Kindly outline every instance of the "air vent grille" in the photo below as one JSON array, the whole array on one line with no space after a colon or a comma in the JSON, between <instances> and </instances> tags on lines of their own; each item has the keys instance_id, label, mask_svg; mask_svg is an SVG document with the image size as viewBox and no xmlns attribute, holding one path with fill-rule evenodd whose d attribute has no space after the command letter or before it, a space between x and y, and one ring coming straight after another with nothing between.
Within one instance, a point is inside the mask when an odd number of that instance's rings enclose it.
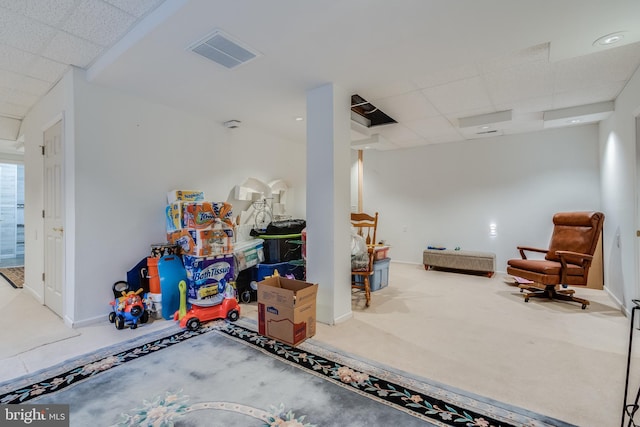
<instances>
[{"instance_id":1,"label":"air vent grille","mask_svg":"<svg viewBox=\"0 0 640 427\"><path fill-rule=\"evenodd\" d=\"M200 41L190 47L190 50L229 69L232 69L240 65L250 61L258 57L259 53L251 50L220 30L216 30Z\"/></svg>"}]
</instances>

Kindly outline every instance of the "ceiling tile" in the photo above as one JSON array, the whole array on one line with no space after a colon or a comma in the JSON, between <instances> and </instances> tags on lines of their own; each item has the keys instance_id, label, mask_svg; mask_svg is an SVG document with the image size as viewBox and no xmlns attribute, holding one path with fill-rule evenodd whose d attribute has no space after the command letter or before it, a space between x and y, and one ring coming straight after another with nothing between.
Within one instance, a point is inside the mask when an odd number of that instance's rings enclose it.
<instances>
[{"instance_id":1,"label":"ceiling tile","mask_svg":"<svg viewBox=\"0 0 640 427\"><path fill-rule=\"evenodd\" d=\"M148 12L156 8L160 4L165 0L138 0L134 1L128 0L105 0L109 3L123 10L128 13L137 17L140 17L144 15Z\"/></svg>"},{"instance_id":2,"label":"ceiling tile","mask_svg":"<svg viewBox=\"0 0 640 427\"><path fill-rule=\"evenodd\" d=\"M444 114L460 112L462 113L471 110L482 108L491 108L492 104L481 78L475 77L469 79L461 80L430 88L424 89L423 92L427 98L435 108Z\"/></svg>"},{"instance_id":3,"label":"ceiling tile","mask_svg":"<svg viewBox=\"0 0 640 427\"><path fill-rule=\"evenodd\" d=\"M85 68L102 52L103 48L90 42L63 32L59 30L44 51L43 56L60 63L65 63L77 66L81 68Z\"/></svg>"},{"instance_id":4,"label":"ceiling tile","mask_svg":"<svg viewBox=\"0 0 640 427\"><path fill-rule=\"evenodd\" d=\"M63 23L62 28L70 33L102 46L109 46L118 40L125 31L136 21L135 17L111 5L98 1L83 0L68 19Z\"/></svg>"},{"instance_id":5,"label":"ceiling tile","mask_svg":"<svg viewBox=\"0 0 640 427\"><path fill-rule=\"evenodd\" d=\"M529 63L494 72L485 74L485 79L491 98L495 104L500 104L509 103L517 100L551 95L553 92L553 68L546 60Z\"/></svg>"},{"instance_id":6,"label":"ceiling tile","mask_svg":"<svg viewBox=\"0 0 640 427\"><path fill-rule=\"evenodd\" d=\"M577 89L585 88L596 85L601 85L608 82L615 82L629 79L640 63L640 42L628 45L610 49L592 54L560 61L555 64L556 69L555 76L555 91L562 92Z\"/></svg>"},{"instance_id":7,"label":"ceiling tile","mask_svg":"<svg viewBox=\"0 0 640 427\"><path fill-rule=\"evenodd\" d=\"M20 15L5 9L0 12L0 39L3 44L22 50L33 53L39 53L45 45L47 41L51 39L55 33L55 29L47 25Z\"/></svg>"},{"instance_id":8,"label":"ceiling tile","mask_svg":"<svg viewBox=\"0 0 640 427\"><path fill-rule=\"evenodd\" d=\"M11 72L10 71L0 70L0 86L7 88L15 89L26 93L39 96L45 94L51 86L51 83L29 77Z\"/></svg>"},{"instance_id":9,"label":"ceiling tile","mask_svg":"<svg viewBox=\"0 0 640 427\"><path fill-rule=\"evenodd\" d=\"M29 76L52 83L57 82L67 69L68 65L53 61L43 57L38 57L30 66L26 72Z\"/></svg>"},{"instance_id":10,"label":"ceiling tile","mask_svg":"<svg viewBox=\"0 0 640 427\"><path fill-rule=\"evenodd\" d=\"M626 82L622 81L620 82L614 82L596 86L589 87L589 90L576 90L561 92L554 95L553 105L552 108L555 109L583 105L590 104L598 102L614 100L624 87Z\"/></svg>"},{"instance_id":11,"label":"ceiling tile","mask_svg":"<svg viewBox=\"0 0 640 427\"><path fill-rule=\"evenodd\" d=\"M18 73L24 73L32 62L36 59L35 55L7 46L0 44L0 68Z\"/></svg>"},{"instance_id":12,"label":"ceiling tile","mask_svg":"<svg viewBox=\"0 0 640 427\"><path fill-rule=\"evenodd\" d=\"M548 62L549 54L549 43L544 43L518 51L512 54L483 61L478 65L482 73L496 72L510 68L527 64L532 62L543 61Z\"/></svg>"},{"instance_id":13,"label":"ceiling tile","mask_svg":"<svg viewBox=\"0 0 640 427\"><path fill-rule=\"evenodd\" d=\"M405 124L407 128L413 131L424 138L428 141L434 143L447 142L461 139L461 136L448 120L442 117L432 117L409 122Z\"/></svg>"},{"instance_id":14,"label":"ceiling tile","mask_svg":"<svg viewBox=\"0 0 640 427\"><path fill-rule=\"evenodd\" d=\"M429 88L442 85L460 80L463 80L478 76L480 74L478 68L473 64L466 64L450 69L440 70L435 72L415 77L412 80L413 84L419 88Z\"/></svg>"},{"instance_id":15,"label":"ceiling tile","mask_svg":"<svg viewBox=\"0 0 640 427\"><path fill-rule=\"evenodd\" d=\"M7 98L7 102L20 106L29 107L29 108L37 102L39 98L39 96L32 95L17 91L13 91Z\"/></svg>"},{"instance_id":16,"label":"ceiling tile","mask_svg":"<svg viewBox=\"0 0 640 427\"><path fill-rule=\"evenodd\" d=\"M397 121L410 121L425 117L432 117L440 114L430 103L420 90L400 95L376 100L374 105L391 117Z\"/></svg>"},{"instance_id":17,"label":"ceiling tile","mask_svg":"<svg viewBox=\"0 0 640 427\"><path fill-rule=\"evenodd\" d=\"M423 139L413 131L408 128L400 123L390 125L382 126L378 129L374 130L374 133L380 133L384 137L389 140L393 141L394 143L419 139Z\"/></svg>"},{"instance_id":18,"label":"ceiling tile","mask_svg":"<svg viewBox=\"0 0 640 427\"><path fill-rule=\"evenodd\" d=\"M16 139L18 135L19 129L22 121L14 119L0 116L0 139L8 140L12 141Z\"/></svg>"},{"instance_id":19,"label":"ceiling tile","mask_svg":"<svg viewBox=\"0 0 640 427\"><path fill-rule=\"evenodd\" d=\"M69 12L76 2L76 0L49 0L45 1L41 0L0 0L0 6L25 16L50 25L57 25Z\"/></svg>"},{"instance_id":20,"label":"ceiling tile","mask_svg":"<svg viewBox=\"0 0 640 427\"><path fill-rule=\"evenodd\" d=\"M371 87L364 88L354 91L369 101L376 101L376 100L406 93L416 90L415 85L408 81L397 81L389 83L384 83Z\"/></svg>"},{"instance_id":21,"label":"ceiling tile","mask_svg":"<svg viewBox=\"0 0 640 427\"><path fill-rule=\"evenodd\" d=\"M23 118L29 110L29 107L16 105L8 102L2 102L0 105L0 116L6 116L16 118Z\"/></svg>"}]
</instances>

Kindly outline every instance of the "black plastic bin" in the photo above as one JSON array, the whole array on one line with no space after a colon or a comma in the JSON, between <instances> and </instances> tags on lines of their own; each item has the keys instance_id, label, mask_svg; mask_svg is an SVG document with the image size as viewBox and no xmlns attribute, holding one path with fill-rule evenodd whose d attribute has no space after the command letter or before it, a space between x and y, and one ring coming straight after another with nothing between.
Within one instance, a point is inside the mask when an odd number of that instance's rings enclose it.
<instances>
[{"instance_id":1,"label":"black plastic bin","mask_svg":"<svg viewBox=\"0 0 640 427\"><path fill-rule=\"evenodd\" d=\"M259 238L264 240L263 245L265 259L265 263L278 263L301 259L302 257L302 246L301 233L296 234L276 235L259 235Z\"/></svg>"}]
</instances>

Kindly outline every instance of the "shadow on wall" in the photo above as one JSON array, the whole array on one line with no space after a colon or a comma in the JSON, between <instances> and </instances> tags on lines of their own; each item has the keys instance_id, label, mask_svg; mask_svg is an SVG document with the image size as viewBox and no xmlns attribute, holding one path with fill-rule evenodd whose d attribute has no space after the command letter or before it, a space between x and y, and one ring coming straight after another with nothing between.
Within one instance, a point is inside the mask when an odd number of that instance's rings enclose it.
<instances>
[{"instance_id":1,"label":"shadow on wall","mask_svg":"<svg viewBox=\"0 0 640 427\"><path fill-rule=\"evenodd\" d=\"M609 252L609 262L607 266L608 278L607 287L612 295L619 299L626 311L630 312L633 305L631 301L632 298L636 298L638 296L627 296L625 293L624 278L622 270L622 251L619 242L620 228L618 227L615 232Z\"/></svg>"}]
</instances>

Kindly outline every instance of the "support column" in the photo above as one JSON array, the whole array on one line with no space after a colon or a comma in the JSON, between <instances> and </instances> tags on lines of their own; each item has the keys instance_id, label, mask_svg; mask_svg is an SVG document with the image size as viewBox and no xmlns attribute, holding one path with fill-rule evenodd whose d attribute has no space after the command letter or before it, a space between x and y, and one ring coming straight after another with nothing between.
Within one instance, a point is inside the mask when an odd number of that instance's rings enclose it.
<instances>
[{"instance_id":1,"label":"support column","mask_svg":"<svg viewBox=\"0 0 640 427\"><path fill-rule=\"evenodd\" d=\"M351 318L350 238L350 94L332 84L327 84L307 91L307 180L306 203L307 229L307 280L319 284L317 300L317 320L322 323L333 324Z\"/></svg>"}]
</instances>

